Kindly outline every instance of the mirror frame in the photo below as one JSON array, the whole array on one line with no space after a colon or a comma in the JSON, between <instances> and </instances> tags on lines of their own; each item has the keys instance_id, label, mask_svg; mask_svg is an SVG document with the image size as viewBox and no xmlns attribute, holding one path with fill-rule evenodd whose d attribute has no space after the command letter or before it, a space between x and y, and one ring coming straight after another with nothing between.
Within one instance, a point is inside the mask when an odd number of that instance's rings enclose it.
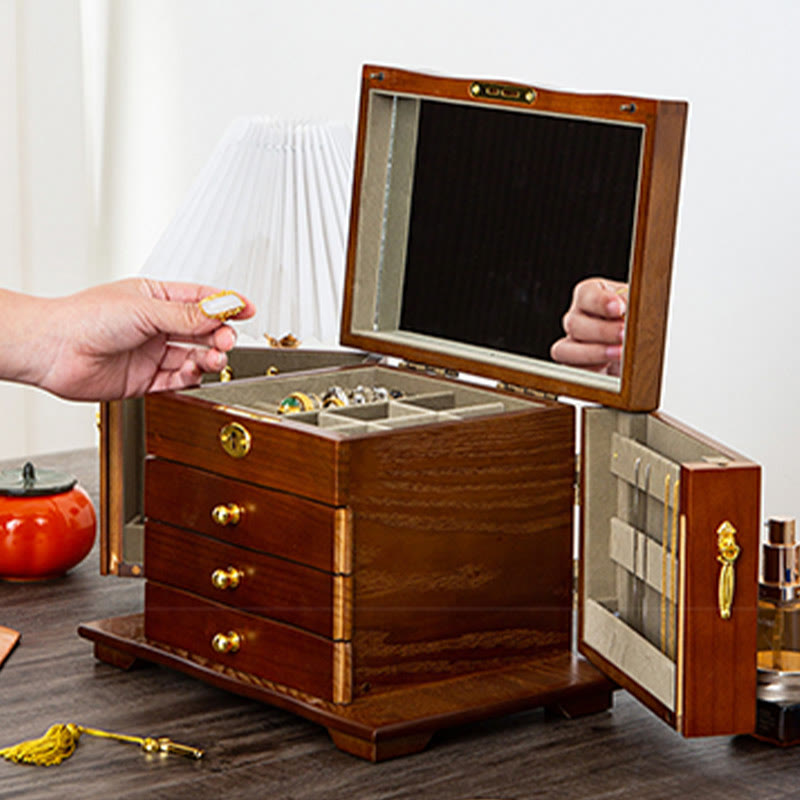
<instances>
[{"instance_id":1,"label":"mirror frame","mask_svg":"<svg viewBox=\"0 0 800 800\"><path fill-rule=\"evenodd\" d=\"M363 68L341 334L341 344L430 366L471 374L547 394L568 396L628 410L651 411L659 404L685 127L688 108L687 103L627 96L569 93L510 83L433 76L369 64ZM382 231L376 229L383 219L391 136L387 135L386 104L375 100L394 95L507 108L639 125L644 129L639 197L635 221L622 373L619 379L538 359L494 354L490 359L480 348L426 340L424 336L373 330L372 322L376 300Z\"/></svg>"}]
</instances>

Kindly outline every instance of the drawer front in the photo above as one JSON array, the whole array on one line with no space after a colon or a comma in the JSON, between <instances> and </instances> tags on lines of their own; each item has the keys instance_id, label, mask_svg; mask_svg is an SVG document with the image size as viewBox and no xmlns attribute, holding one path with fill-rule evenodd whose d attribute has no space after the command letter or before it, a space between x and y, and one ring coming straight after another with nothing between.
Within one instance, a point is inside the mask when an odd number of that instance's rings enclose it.
<instances>
[{"instance_id":1,"label":"drawer front","mask_svg":"<svg viewBox=\"0 0 800 800\"><path fill-rule=\"evenodd\" d=\"M230 669L245 673L335 702L349 702L351 694L350 661L350 644L342 642L334 642L280 623L228 608L191 594L166 587L148 580L145 589L145 634L148 639L182 649ZM230 645L235 639L238 646L231 646L230 652L219 652L212 644L218 634L226 638L221 643Z\"/></svg>"},{"instance_id":2,"label":"drawer front","mask_svg":"<svg viewBox=\"0 0 800 800\"><path fill-rule=\"evenodd\" d=\"M151 458L145 462L145 512L148 519L186 528L235 544L262 551L330 572L347 573L351 571L350 546L350 511L345 508L336 508L160 459Z\"/></svg>"},{"instance_id":3,"label":"drawer front","mask_svg":"<svg viewBox=\"0 0 800 800\"><path fill-rule=\"evenodd\" d=\"M332 505L347 505L346 487L341 484L339 469L340 448L347 446L332 435L328 437L318 429L264 418L257 419L194 397L165 392L148 395L145 400L146 428L146 447L149 454L208 470L222 475L305 497ZM246 447L235 448L235 455L230 454L224 442L246 442ZM235 436L225 435L233 430Z\"/></svg>"},{"instance_id":4,"label":"drawer front","mask_svg":"<svg viewBox=\"0 0 800 800\"><path fill-rule=\"evenodd\" d=\"M285 622L330 638L344 639L351 629L345 614L350 605L347 601L352 578L334 575L192 533L150 521L146 524L145 545L146 576L150 579L192 592L216 602L227 604L248 612Z\"/></svg>"}]
</instances>

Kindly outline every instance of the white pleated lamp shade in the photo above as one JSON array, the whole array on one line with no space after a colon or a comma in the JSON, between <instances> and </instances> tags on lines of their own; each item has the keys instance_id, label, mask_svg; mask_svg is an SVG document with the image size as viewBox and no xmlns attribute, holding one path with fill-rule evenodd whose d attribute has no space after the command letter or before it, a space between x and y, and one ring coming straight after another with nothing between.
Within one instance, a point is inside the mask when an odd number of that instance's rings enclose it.
<instances>
[{"instance_id":1,"label":"white pleated lamp shade","mask_svg":"<svg viewBox=\"0 0 800 800\"><path fill-rule=\"evenodd\" d=\"M332 346L338 343L352 169L352 136L344 124L283 121L260 116L237 119L227 131L143 267L142 274L161 279L198 282L243 293L258 306L255 318L235 324L243 339L263 342L265 334L279 338L291 332L304 345Z\"/></svg>"}]
</instances>

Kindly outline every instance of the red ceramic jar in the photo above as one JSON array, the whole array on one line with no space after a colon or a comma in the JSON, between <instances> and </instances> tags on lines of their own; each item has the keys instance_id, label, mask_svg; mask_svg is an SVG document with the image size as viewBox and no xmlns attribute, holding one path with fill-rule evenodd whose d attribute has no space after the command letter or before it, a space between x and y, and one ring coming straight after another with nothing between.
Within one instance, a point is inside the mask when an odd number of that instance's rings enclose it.
<instances>
[{"instance_id":1,"label":"red ceramic jar","mask_svg":"<svg viewBox=\"0 0 800 800\"><path fill-rule=\"evenodd\" d=\"M78 484L74 477L51 470L35 470L30 462L21 469L0 473L0 578L8 580L42 580L61 576L84 559L93 546L96 533L96 517L94 508L88 495Z\"/></svg>"}]
</instances>

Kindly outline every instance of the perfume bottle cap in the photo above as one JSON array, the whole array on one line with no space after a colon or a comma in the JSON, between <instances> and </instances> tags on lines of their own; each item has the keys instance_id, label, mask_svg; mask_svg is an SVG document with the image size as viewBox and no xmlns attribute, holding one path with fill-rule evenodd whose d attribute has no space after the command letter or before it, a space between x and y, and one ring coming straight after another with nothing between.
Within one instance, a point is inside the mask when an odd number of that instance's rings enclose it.
<instances>
[{"instance_id":1,"label":"perfume bottle cap","mask_svg":"<svg viewBox=\"0 0 800 800\"><path fill-rule=\"evenodd\" d=\"M795 522L794 518L784 517L772 517L767 521L768 533L768 543L775 545L793 545L796 543L795 534Z\"/></svg>"},{"instance_id":2,"label":"perfume bottle cap","mask_svg":"<svg viewBox=\"0 0 800 800\"><path fill-rule=\"evenodd\" d=\"M763 545L762 571L763 577L763 583L783 587L795 586L800 584L800 544L795 541L795 520L787 517L772 517L767 522L768 531L767 540Z\"/></svg>"}]
</instances>

